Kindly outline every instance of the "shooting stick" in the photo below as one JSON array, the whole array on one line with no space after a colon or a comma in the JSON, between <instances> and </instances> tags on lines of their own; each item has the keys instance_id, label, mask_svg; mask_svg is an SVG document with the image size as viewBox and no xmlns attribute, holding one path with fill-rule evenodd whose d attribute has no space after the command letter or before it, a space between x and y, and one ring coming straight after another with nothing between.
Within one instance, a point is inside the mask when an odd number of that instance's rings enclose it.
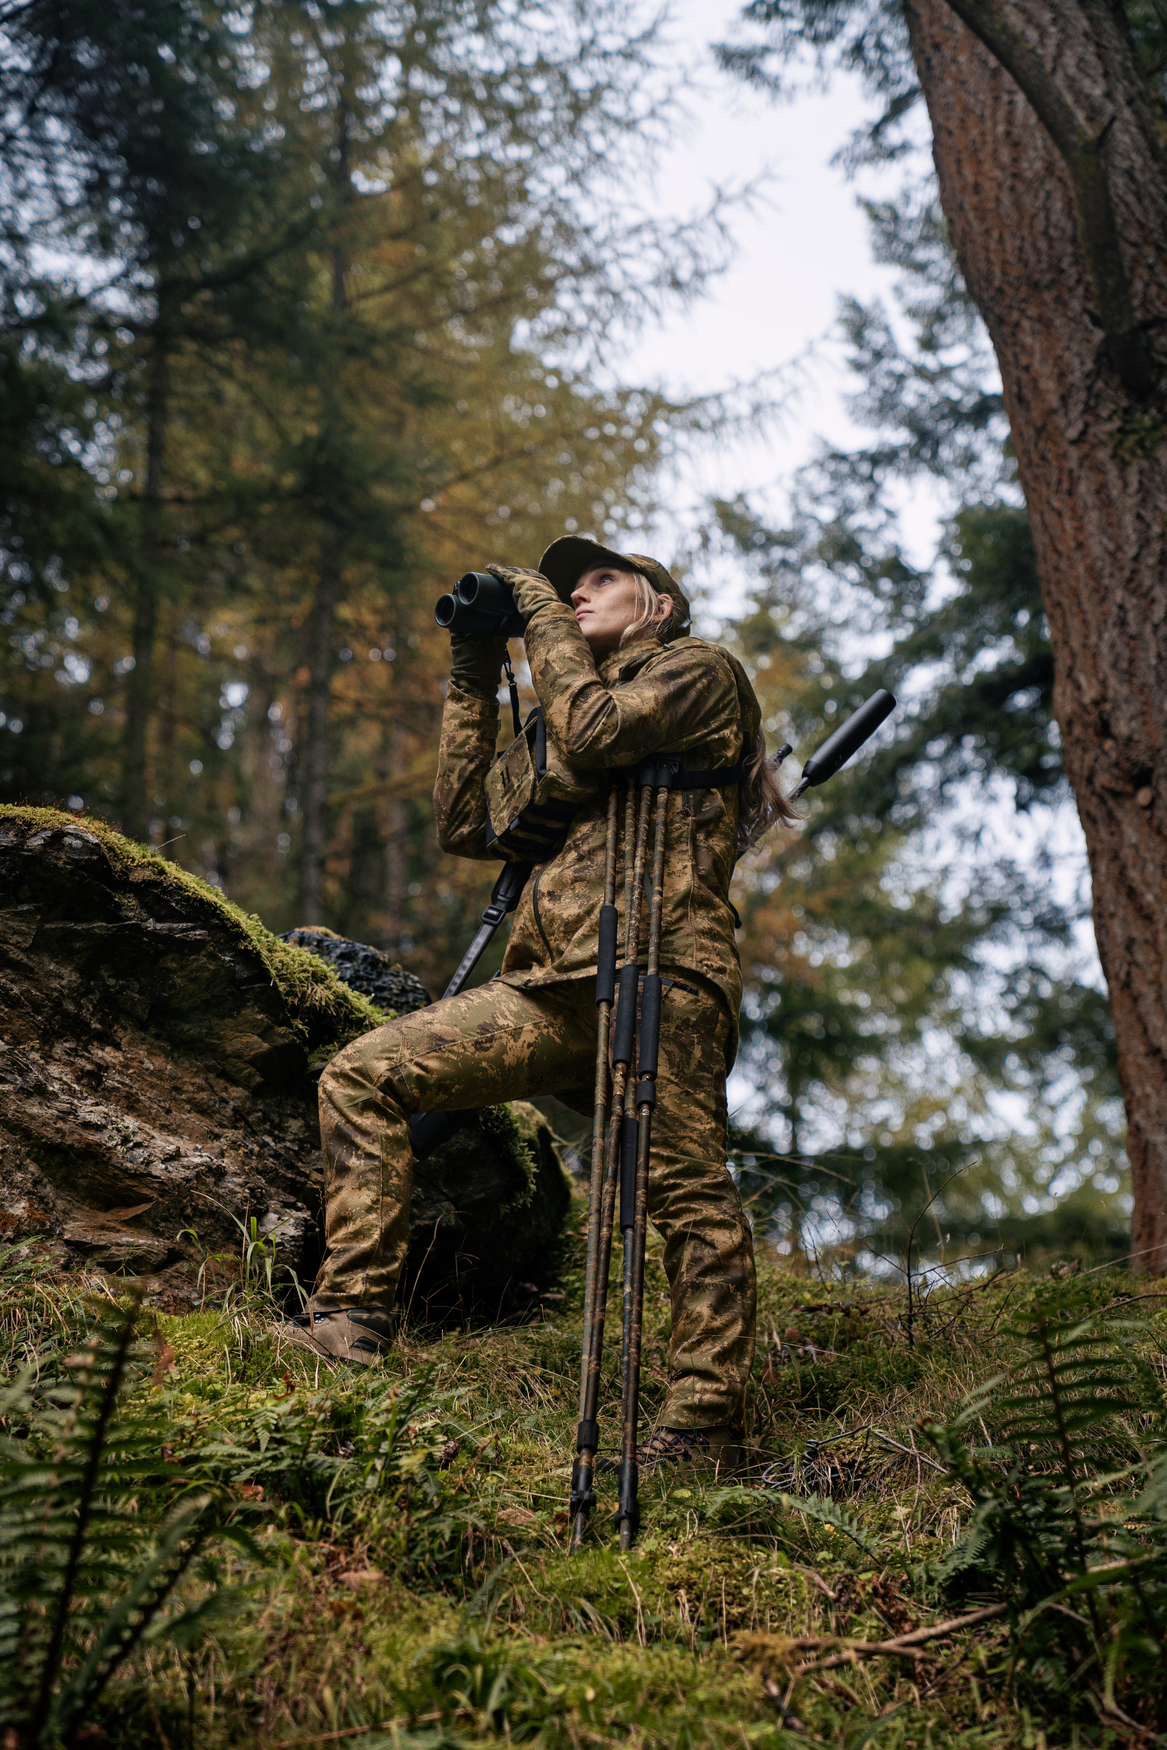
<instances>
[{"instance_id":1,"label":"shooting stick","mask_svg":"<svg viewBox=\"0 0 1167 1750\"><path fill-rule=\"evenodd\" d=\"M505 916L516 907L531 871L531 863L506 863L495 883L490 902L482 914L481 924L444 992L442 1000L460 993Z\"/></svg>"},{"instance_id":2,"label":"shooting stick","mask_svg":"<svg viewBox=\"0 0 1167 1750\"><path fill-rule=\"evenodd\" d=\"M597 1272L604 1200L608 1103L608 1056L611 1014L615 993L618 917L614 901L617 840L619 825L619 785L613 784L609 790L605 863L604 902L600 912L597 983L597 1037L590 1189L579 1402L579 1457L572 1483L572 1513L577 1515L576 1496L582 1486L591 1506L591 1469L598 1440L594 1419L588 1422L588 1398ZM581 1464L586 1464L588 1476L581 1486L578 1474Z\"/></svg>"},{"instance_id":3,"label":"shooting stick","mask_svg":"<svg viewBox=\"0 0 1167 1750\"><path fill-rule=\"evenodd\" d=\"M609 1046L605 1033L615 987L614 969L617 920L614 905L601 926L601 946L608 949L607 965L602 957L598 963L597 1002L600 1009L600 1037L597 1042L596 1087L599 1092L593 1133L592 1198L589 1214L589 1268L585 1280L585 1311L576 1463L572 1474L572 1550L581 1548L590 1509L595 1503L592 1482L598 1439L597 1412L617 1179L621 1181L621 1222L633 1170L625 1140L630 1125L635 1145L635 1121L625 1107L636 1025L641 902L652 785L647 783L637 794L629 784L625 806L625 941L615 1027L611 1032L611 1101L606 1114ZM609 800L608 856L606 860L606 908L615 889L615 848L618 787L614 785ZM591 1235L596 1230L594 1266L591 1261ZM597 1155L602 1156L603 1176L600 1186ZM626 1236L626 1277L629 1254Z\"/></svg>"},{"instance_id":4,"label":"shooting stick","mask_svg":"<svg viewBox=\"0 0 1167 1750\"><path fill-rule=\"evenodd\" d=\"M649 1166L661 1013L661 984L659 966L669 774L659 772L656 792L647 963L637 1035L637 1065L636 1118L626 1117L621 1164L621 1225L624 1238L622 1407L623 1417L617 1520L622 1551L630 1548L639 1526L637 1442Z\"/></svg>"},{"instance_id":5,"label":"shooting stick","mask_svg":"<svg viewBox=\"0 0 1167 1750\"><path fill-rule=\"evenodd\" d=\"M617 1181L620 1189L620 1224L623 1236L622 1432L617 1520L622 1551L630 1548L639 1526L637 1436L649 1169L658 1066L662 986L659 972L668 796L672 787L699 789L740 781L744 765L707 771L682 771L680 755L654 757L620 776L627 786L624 818L625 942L615 1023L612 1027L618 915L614 902L620 778L609 789L604 895L599 921L596 1000L598 1013L593 1140L576 1461L572 1474L570 1548L581 1549L595 1497L592 1486L599 1441L597 1410ZM895 707L895 697L881 688L841 725L805 764L794 798L836 773ZM650 812L655 814L647 959L638 1016L640 919ZM635 1097L631 1097L629 1074L635 1048L637 1069ZM791 749L785 744L773 761L779 766Z\"/></svg>"}]
</instances>

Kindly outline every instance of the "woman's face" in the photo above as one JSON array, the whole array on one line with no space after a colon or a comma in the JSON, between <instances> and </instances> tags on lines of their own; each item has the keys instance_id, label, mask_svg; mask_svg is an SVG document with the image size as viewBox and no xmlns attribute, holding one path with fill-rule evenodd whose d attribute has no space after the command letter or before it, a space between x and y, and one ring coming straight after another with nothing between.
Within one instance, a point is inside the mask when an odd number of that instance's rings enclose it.
<instances>
[{"instance_id":1,"label":"woman's face","mask_svg":"<svg viewBox=\"0 0 1167 1750\"><path fill-rule=\"evenodd\" d=\"M599 657L617 648L624 633L637 617L637 609L635 576L631 571L603 564L585 572L572 592L571 601L580 628L593 656Z\"/></svg>"}]
</instances>

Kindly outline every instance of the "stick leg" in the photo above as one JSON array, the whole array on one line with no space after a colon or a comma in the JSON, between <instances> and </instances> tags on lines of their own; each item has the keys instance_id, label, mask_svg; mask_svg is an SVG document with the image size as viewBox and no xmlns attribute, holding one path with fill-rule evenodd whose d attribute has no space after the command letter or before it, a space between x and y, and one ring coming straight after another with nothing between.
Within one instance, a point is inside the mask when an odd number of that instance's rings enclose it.
<instances>
[{"instance_id":1,"label":"stick leg","mask_svg":"<svg viewBox=\"0 0 1167 1750\"><path fill-rule=\"evenodd\" d=\"M589 1409L590 1358L596 1337L596 1302L607 1298L607 1264L601 1281L598 1270L605 1201L605 1174L608 1114L610 1018L614 998L618 916L614 905L616 856L619 820L619 787L613 784L609 797L605 867L605 895L600 917L597 987L597 1042L592 1149L577 1440L577 1460L572 1472L571 1515L572 1521L571 1548L579 1548L586 1526L587 1514L594 1502L592 1475L598 1436L594 1401ZM602 1304L599 1313L599 1342L601 1349L604 1314Z\"/></svg>"},{"instance_id":2,"label":"stick leg","mask_svg":"<svg viewBox=\"0 0 1167 1750\"><path fill-rule=\"evenodd\" d=\"M625 1237L622 1438L617 1519L622 1550L629 1550L639 1527L637 1444L642 1337L649 1164L656 1075L658 1066L661 999L659 960L662 913L662 891L669 788L663 784L656 793L648 955L638 1034L635 1122L626 1123L625 1150L621 1165L621 1222Z\"/></svg>"},{"instance_id":3,"label":"stick leg","mask_svg":"<svg viewBox=\"0 0 1167 1750\"><path fill-rule=\"evenodd\" d=\"M581 1414L572 1494L573 1520L571 1549L579 1549L585 1533L588 1513L594 1502L591 1487L595 1453L598 1442L597 1412L607 1292L622 1137L625 1129L629 1070L633 1057L638 988L640 916L651 790L645 786L638 799L628 791L625 819L625 856L632 852L633 881L626 880L625 956L619 982L620 997L616 1023L611 1035L612 1089L604 1151L604 1170L590 1312L584 1343L585 1364L581 1384Z\"/></svg>"}]
</instances>

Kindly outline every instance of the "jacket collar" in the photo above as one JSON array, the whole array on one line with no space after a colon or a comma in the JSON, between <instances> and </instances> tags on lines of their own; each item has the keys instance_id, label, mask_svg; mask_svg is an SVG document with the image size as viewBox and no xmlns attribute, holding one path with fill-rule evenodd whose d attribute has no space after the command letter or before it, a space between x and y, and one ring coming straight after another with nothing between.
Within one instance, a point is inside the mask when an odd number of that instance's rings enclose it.
<instances>
[{"instance_id":1,"label":"jacket collar","mask_svg":"<svg viewBox=\"0 0 1167 1750\"><path fill-rule=\"evenodd\" d=\"M628 678L642 667L653 656L661 653L665 648L655 636L637 640L610 652L602 658L597 671L600 679L606 687Z\"/></svg>"}]
</instances>

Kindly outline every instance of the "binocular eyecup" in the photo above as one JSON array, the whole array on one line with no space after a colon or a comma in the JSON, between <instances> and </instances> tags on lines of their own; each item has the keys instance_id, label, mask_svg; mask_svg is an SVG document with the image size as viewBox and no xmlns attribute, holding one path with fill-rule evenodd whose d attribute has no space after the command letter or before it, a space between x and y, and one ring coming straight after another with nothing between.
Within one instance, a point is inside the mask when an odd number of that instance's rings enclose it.
<instances>
[{"instance_id":1,"label":"binocular eyecup","mask_svg":"<svg viewBox=\"0 0 1167 1750\"><path fill-rule=\"evenodd\" d=\"M511 589L491 573L469 572L458 580L452 593L443 594L438 600L434 611L436 623L453 634L484 637L523 637L527 618L518 611Z\"/></svg>"}]
</instances>

